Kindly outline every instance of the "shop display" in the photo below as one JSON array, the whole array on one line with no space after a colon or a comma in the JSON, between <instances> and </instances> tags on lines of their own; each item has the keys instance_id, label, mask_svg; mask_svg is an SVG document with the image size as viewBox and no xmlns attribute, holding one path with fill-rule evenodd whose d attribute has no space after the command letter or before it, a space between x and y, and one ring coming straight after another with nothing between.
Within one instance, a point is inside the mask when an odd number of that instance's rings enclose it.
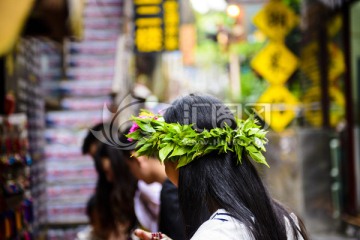
<instances>
[{"instance_id":1,"label":"shop display","mask_svg":"<svg viewBox=\"0 0 360 240\"><path fill-rule=\"evenodd\" d=\"M110 106L112 100L110 96L114 75L114 69L117 40L121 30L122 0L104 0L100 2L96 1L88 1L84 9L84 38L80 42L69 40L65 41L62 51L62 64L45 68L50 71L42 72L43 76L51 76L42 78L42 86L45 92L56 96L58 110L47 110L44 118L46 126L44 133L46 143L43 148L44 163L40 169L45 172L42 177L45 184L37 186L40 192L39 197L46 207L38 213L43 213L42 225L46 227L46 239L74 239L76 234L88 221L85 211L86 202L93 193L97 177L93 161L89 156L84 156L81 151L83 140L89 128L110 118L109 113L102 113L104 104ZM42 58L49 59L55 58L52 51L47 51ZM56 67L63 70L61 79L49 72L57 73ZM47 64L51 60L45 60Z\"/></svg>"},{"instance_id":2,"label":"shop display","mask_svg":"<svg viewBox=\"0 0 360 240\"><path fill-rule=\"evenodd\" d=\"M28 240L32 239L32 229L31 224L33 220L32 207L32 200L30 192L30 168L32 161L29 152L27 134L27 119L25 114L12 114L9 116L0 116L0 203L0 240L6 240L10 239L14 240L23 239Z\"/></svg>"},{"instance_id":3,"label":"shop display","mask_svg":"<svg viewBox=\"0 0 360 240\"><path fill-rule=\"evenodd\" d=\"M110 118L110 111L102 112L104 104L110 107L112 103L112 91L118 42L123 27L123 0L88 0L84 9L83 18L84 35L82 41L65 40L62 44L43 38L22 38L17 45L14 55L14 75L9 74L7 81L14 91L14 110L23 114L0 118L0 227L0 240L35 239L49 239L74 240L76 235L88 222L85 212L86 202L94 192L97 176L92 158L82 155L81 146L89 128Z\"/></svg>"}]
</instances>

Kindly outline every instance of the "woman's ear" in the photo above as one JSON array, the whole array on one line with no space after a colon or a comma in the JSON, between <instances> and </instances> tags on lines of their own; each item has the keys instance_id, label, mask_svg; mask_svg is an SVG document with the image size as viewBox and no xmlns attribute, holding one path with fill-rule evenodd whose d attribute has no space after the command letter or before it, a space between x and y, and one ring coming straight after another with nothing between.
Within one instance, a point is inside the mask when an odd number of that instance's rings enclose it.
<instances>
[{"instance_id":1,"label":"woman's ear","mask_svg":"<svg viewBox=\"0 0 360 240\"><path fill-rule=\"evenodd\" d=\"M165 161L165 170L168 177L171 182L176 186L178 186L179 174L179 169L177 168L178 162L171 162L167 161L166 163Z\"/></svg>"},{"instance_id":2,"label":"woman's ear","mask_svg":"<svg viewBox=\"0 0 360 240\"><path fill-rule=\"evenodd\" d=\"M136 162L139 166L140 168L144 166L145 163L148 159L148 157L144 156L140 156L136 157L133 157Z\"/></svg>"},{"instance_id":3,"label":"woman's ear","mask_svg":"<svg viewBox=\"0 0 360 240\"><path fill-rule=\"evenodd\" d=\"M140 161L141 156L138 157L135 151L131 151L131 154L129 160L133 162L139 163Z\"/></svg>"}]
</instances>

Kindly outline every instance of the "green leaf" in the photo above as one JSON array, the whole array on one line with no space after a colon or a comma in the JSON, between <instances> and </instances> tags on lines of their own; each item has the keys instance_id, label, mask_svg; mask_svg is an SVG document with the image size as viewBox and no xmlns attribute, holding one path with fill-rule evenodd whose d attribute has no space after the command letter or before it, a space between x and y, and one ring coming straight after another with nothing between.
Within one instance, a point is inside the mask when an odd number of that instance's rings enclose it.
<instances>
[{"instance_id":1,"label":"green leaf","mask_svg":"<svg viewBox=\"0 0 360 240\"><path fill-rule=\"evenodd\" d=\"M143 131L153 133L157 131L149 124L143 123L142 121L138 121L136 122L138 125Z\"/></svg>"},{"instance_id":2,"label":"green leaf","mask_svg":"<svg viewBox=\"0 0 360 240\"><path fill-rule=\"evenodd\" d=\"M250 135L254 135L260 130L256 128L250 128L248 132L248 135L252 136Z\"/></svg>"},{"instance_id":3,"label":"green leaf","mask_svg":"<svg viewBox=\"0 0 360 240\"><path fill-rule=\"evenodd\" d=\"M218 147L214 146L211 146L207 147L204 151L204 155L209 153L213 151L218 149Z\"/></svg>"},{"instance_id":4,"label":"green leaf","mask_svg":"<svg viewBox=\"0 0 360 240\"><path fill-rule=\"evenodd\" d=\"M160 149L159 153L159 157L162 162L164 162L164 161L169 154L174 148L174 145L173 144L169 144L164 147Z\"/></svg>"},{"instance_id":5,"label":"green leaf","mask_svg":"<svg viewBox=\"0 0 360 240\"><path fill-rule=\"evenodd\" d=\"M133 132L125 135L127 138L130 138L134 140L138 140L143 137L142 136L142 135L140 130L137 130Z\"/></svg>"},{"instance_id":6,"label":"green leaf","mask_svg":"<svg viewBox=\"0 0 360 240\"><path fill-rule=\"evenodd\" d=\"M261 152L249 152L251 158L255 161L262 164L267 165L265 166L269 167L268 163L266 161L265 157L263 156Z\"/></svg>"},{"instance_id":7,"label":"green leaf","mask_svg":"<svg viewBox=\"0 0 360 240\"><path fill-rule=\"evenodd\" d=\"M254 152L252 153L259 152L259 150L253 145L250 145L246 147L246 150L249 152Z\"/></svg>"},{"instance_id":8,"label":"green leaf","mask_svg":"<svg viewBox=\"0 0 360 240\"><path fill-rule=\"evenodd\" d=\"M188 164L188 160L186 156L183 156L179 159L177 167L178 168L182 167Z\"/></svg>"},{"instance_id":9,"label":"green leaf","mask_svg":"<svg viewBox=\"0 0 360 240\"><path fill-rule=\"evenodd\" d=\"M244 132L248 132L250 128L251 128L253 124L250 120L250 118L248 119L244 122L243 129Z\"/></svg>"},{"instance_id":10,"label":"green leaf","mask_svg":"<svg viewBox=\"0 0 360 240\"><path fill-rule=\"evenodd\" d=\"M257 137L261 139L265 138L265 137L267 133L266 131L262 130L258 131L255 135Z\"/></svg>"},{"instance_id":11,"label":"green leaf","mask_svg":"<svg viewBox=\"0 0 360 240\"><path fill-rule=\"evenodd\" d=\"M253 143L257 148L263 150L261 151L266 151L266 150L263 143L259 138L255 137Z\"/></svg>"},{"instance_id":12,"label":"green leaf","mask_svg":"<svg viewBox=\"0 0 360 240\"><path fill-rule=\"evenodd\" d=\"M238 158L239 163L241 164L242 162L242 155L244 147L243 147L239 145L235 145L235 151Z\"/></svg>"},{"instance_id":13,"label":"green leaf","mask_svg":"<svg viewBox=\"0 0 360 240\"><path fill-rule=\"evenodd\" d=\"M244 136L240 136L239 139L241 140L240 143L241 145L246 146L250 144L251 144L252 140L252 139L247 137L243 135Z\"/></svg>"},{"instance_id":14,"label":"green leaf","mask_svg":"<svg viewBox=\"0 0 360 240\"><path fill-rule=\"evenodd\" d=\"M181 125L176 124L178 125L174 125L173 128L177 133L181 133L180 126Z\"/></svg>"},{"instance_id":15,"label":"green leaf","mask_svg":"<svg viewBox=\"0 0 360 240\"><path fill-rule=\"evenodd\" d=\"M196 140L194 139L189 138L185 138L180 142L184 145L189 146L194 146L196 144Z\"/></svg>"},{"instance_id":16,"label":"green leaf","mask_svg":"<svg viewBox=\"0 0 360 240\"><path fill-rule=\"evenodd\" d=\"M171 155L168 157L180 156L186 154L187 150L187 149L177 146L176 146L173 151Z\"/></svg>"},{"instance_id":17,"label":"green leaf","mask_svg":"<svg viewBox=\"0 0 360 240\"><path fill-rule=\"evenodd\" d=\"M137 150L135 151L140 154L148 151L151 149L152 144L148 143L147 143L143 145Z\"/></svg>"}]
</instances>

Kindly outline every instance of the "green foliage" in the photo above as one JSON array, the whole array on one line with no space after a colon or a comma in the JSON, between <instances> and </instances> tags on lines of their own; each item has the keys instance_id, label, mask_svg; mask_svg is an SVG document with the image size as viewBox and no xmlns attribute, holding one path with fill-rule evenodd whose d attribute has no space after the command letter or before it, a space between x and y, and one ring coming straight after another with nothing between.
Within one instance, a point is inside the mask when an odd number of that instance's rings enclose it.
<instances>
[{"instance_id":1,"label":"green foliage","mask_svg":"<svg viewBox=\"0 0 360 240\"><path fill-rule=\"evenodd\" d=\"M266 42L250 42L252 43L246 42L240 42L242 43L234 44L231 47L231 52L235 53L239 55L243 58L245 62L249 63L252 58L266 45Z\"/></svg>"},{"instance_id":2,"label":"green foliage","mask_svg":"<svg viewBox=\"0 0 360 240\"><path fill-rule=\"evenodd\" d=\"M241 70L241 81L242 97L242 101L248 103L253 103L257 102L257 100L266 89L267 88L269 84L264 80L255 75L255 73L251 70L249 65L244 65Z\"/></svg>"},{"instance_id":3,"label":"green foliage","mask_svg":"<svg viewBox=\"0 0 360 240\"><path fill-rule=\"evenodd\" d=\"M148 112L146 116L132 117L133 123L139 126L137 130L128 134L127 137L137 141L136 151L139 156L144 155L149 156L157 153L161 162L168 161L178 162L178 167L184 166L191 162L198 157L203 156L211 152L215 151L219 153L225 153L229 151L237 153L238 161L241 164L243 151L251 157L255 162L268 165L262 153L265 149L264 144L267 144L266 131L262 130L255 120L251 117L246 120L237 119L237 129L233 130L227 125L223 128L214 128L209 131L205 129L201 131L192 128L192 125L181 125L177 123L166 123L162 117L158 115L149 116Z\"/></svg>"},{"instance_id":4,"label":"green foliage","mask_svg":"<svg viewBox=\"0 0 360 240\"><path fill-rule=\"evenodd\" d=\"M211 67L215 64L225 67L228 62L228 55L221 51L220 46L216 40L216 34L217 36L219 26L223 26L225 27L230 26L233 24L225 12L218 12L212 11L204 15L197 13L196 16L197 40L196 55L196 61L198 66L207 67Z\"/></svg>"}]
</instances>

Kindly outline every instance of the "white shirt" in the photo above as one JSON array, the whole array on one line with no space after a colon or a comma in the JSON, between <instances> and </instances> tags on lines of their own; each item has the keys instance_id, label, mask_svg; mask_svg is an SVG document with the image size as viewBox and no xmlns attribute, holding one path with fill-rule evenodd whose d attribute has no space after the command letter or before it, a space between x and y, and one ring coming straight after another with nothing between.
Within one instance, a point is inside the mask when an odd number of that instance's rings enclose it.
<instances>
[{"instance_id":1,"label":"white shirt","mask_svg":"<svg viewBox=\"0 0 360 240\"><path fill-rule=\"evenodd\" d=\"M210 219L203 223L199 228L191 239L192 240L228 240L253 240L252 235L248 228L243 224L239 221L231 216L227 211L223 209L218 209L210 218ZM284 217L286 225L287 240L291 240L295 239L289 220L285 217ZM292 212L290 215L293 219L298 226L297 217ZM302 236L299 233L298 239L303 240Z\"/></svg>"},{"instance_id":2,"label":"white shirt","mask_svg":"<svg viewBox=\"0 0 360 240\"><path fill-rule=\"evenodd\" d=\"M140 179L138 182L138 190L135 195L134 199L134 203L135 213L140 224L144 228L152 232L158 232L158 226L160 206L160 193L163 186L159 183L147 184Z\"/></svg>"}]
</instances>

